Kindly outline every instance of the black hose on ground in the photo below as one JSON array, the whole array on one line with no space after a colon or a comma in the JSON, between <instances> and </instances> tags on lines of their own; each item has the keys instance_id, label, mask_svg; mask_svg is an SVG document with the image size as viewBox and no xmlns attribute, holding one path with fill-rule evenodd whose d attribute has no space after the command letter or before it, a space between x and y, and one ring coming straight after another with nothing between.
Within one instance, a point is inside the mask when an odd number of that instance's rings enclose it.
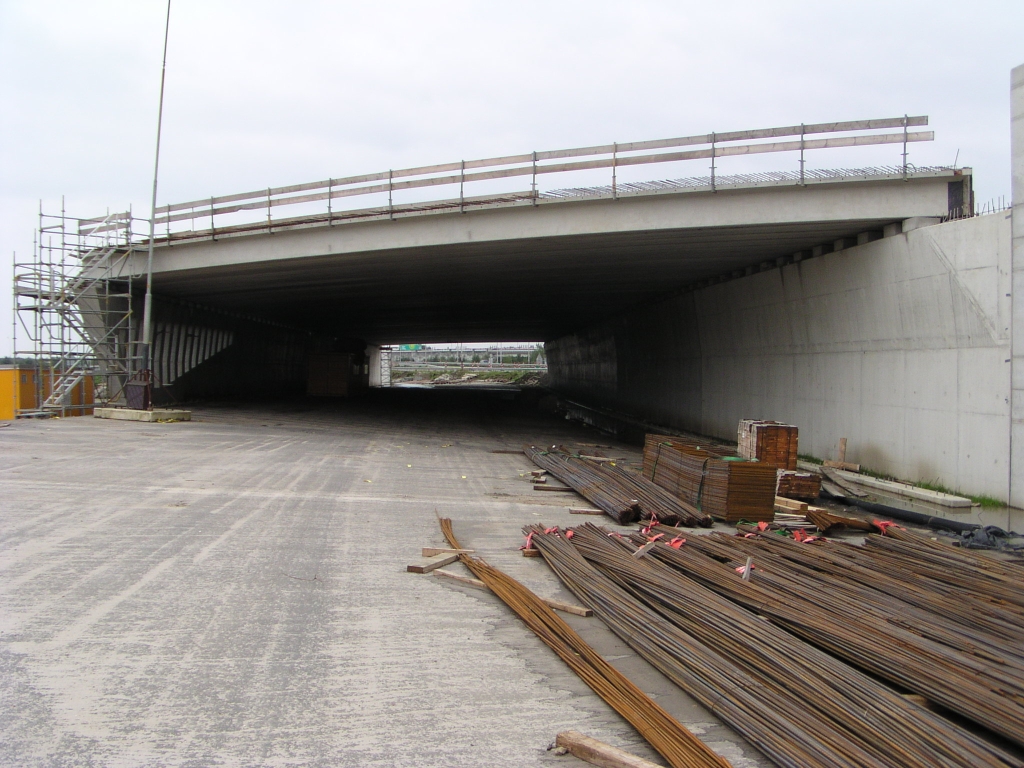
<instances>
[{"instance_id":1,"label":"black hose on ground","mask_svg":"<svg viewBox=\"0 0 1024 768\"><path fill-rule=\"evenodd\" d=\"M981 527L979 524L962 522L905 510L887 505L870 502L854 497L834 496L822 490L822 494L829 498L851 506L856 506L874 513L923 526L935 530L943 530L958 533L976 530Z\"/></svg>"}]
</instances>

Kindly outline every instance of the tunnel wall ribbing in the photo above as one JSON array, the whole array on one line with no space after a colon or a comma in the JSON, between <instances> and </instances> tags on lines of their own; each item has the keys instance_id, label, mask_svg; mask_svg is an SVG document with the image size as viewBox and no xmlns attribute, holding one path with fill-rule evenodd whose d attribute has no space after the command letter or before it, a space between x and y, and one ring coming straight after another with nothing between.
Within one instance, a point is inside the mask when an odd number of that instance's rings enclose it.
<instances>
[{"instance_id":1,"label":"tunnel wall ribbing","mask_svg":"<svg viewBox=\"0 0 1024 768\"><path fill-rule=\"evenodd\" d=\"M925 227L633 309L622 316L548 344L549 371L554 388L589 403L611 407L659 424L734 440L739 418L766 418L798 425L802 453L833 458L839 437L849 438L848 459L904 479L936 481L967 492L1009 498L1010 353L1010 223L1008 213L1000 213Z\"/></svg>"},{"instance_id":2,"label":"tunnel wall ribbing","mask_svg":"<svg viewBox=\"0 0 1024 768\"><path fill-rule=\"evenodd\" d=\"M200 398L251 397L261 398L302 394L305 390L307 353L310 345L310 335L253 318L158 296L154 304L154 331L153 368L156 379L154 398L158 403L182 402Z\"/></svg>"}]
</instances>

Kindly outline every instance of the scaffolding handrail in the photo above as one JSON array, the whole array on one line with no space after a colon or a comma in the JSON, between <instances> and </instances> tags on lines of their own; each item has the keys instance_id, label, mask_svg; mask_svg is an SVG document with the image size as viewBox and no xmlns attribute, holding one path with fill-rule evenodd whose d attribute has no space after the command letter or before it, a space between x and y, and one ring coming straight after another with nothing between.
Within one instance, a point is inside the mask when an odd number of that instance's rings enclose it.
<instances>
[{"instance_id":1,"label":"scaffolding handrail","mask_svg":"<svg viewBox=\"0 0 1024 768\"><path fill-rule=\"evenodd\" d=\"M904 172L906 168L906 144L934 140L933 131L910 132L908 128L928 125L928 116L905 116L893 118L810 124L622 143L616 143L452 162L336 178L157 206L155 224L169 227L171 223L211 218L224 215L245 211L266 210L269 224L271 208L365 195L388 193L388 208L393 207L392 194L403 190L459 184L461 200L465 200L464 187L467 183L526 176L532 176L532 194L536 196L536 180L539 175L612 168L614 185L618 167L711 158L713 179L715 160L724 157L770 153L800 151L802 169L804 152L809 150L889 144L904 144ZM103 218L82 220L95 233L123 227L122 213ZM822 134L874 131L901 127L899 133L875 133L838 137L807 139ZM707 144L704 148L682 151L635 154L641 152ZM799 140L738 144L734 142L795 137ZM549 161L602 156L610 157L553 163ZM466 171L481 168L495 169L470 173Z\"/></svg>"}]
</instances>

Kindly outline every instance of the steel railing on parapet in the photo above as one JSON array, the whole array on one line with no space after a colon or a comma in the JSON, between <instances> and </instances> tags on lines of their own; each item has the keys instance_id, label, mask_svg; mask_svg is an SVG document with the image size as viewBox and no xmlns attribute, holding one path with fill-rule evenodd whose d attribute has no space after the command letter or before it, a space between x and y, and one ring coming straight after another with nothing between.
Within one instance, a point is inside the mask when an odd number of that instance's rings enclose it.
<instances>
[{"instance_id":1,"label":"steel railing on parapet","mask_svg":"<svg viewBox=\"0 0 1024 768\"><path fill-rule=\"evenodd\" d=\"M233 232L317 223L332 224L354 219L470 208L506 203L542 203L547 196L538 192L538 177L545 175L611 169L610 195L617 197L620 191L618 172L623 167L704 159L711 160L709 186L713 192L718 184L717 162L720 158L780 152L800 152L799 171L794 183L818 181L815 174L805 170L805 153L811 150L891 144L902 144L902 164L894 171L906 178L915 172L907 161L909 143L934 140L933 131L910 131L910 127L927 126L928 116L906 116L894 118L799 125L545 151L392 170L253 191L161 206L156 209L156 226L162 230L161 240L208 238ZM529 176L530 188L525 191L466 196L467 184ZM395 203L394 194L412 189L457 186L459 195L425 202ZM336 210L333 203L341 198L386 194L388 203L370 208ZM282 207L325 203L326 211L275 219L272 212ZM101 218L81 222L93 234L124 225ZM220 223L227 216L251 214L253 221ZM626 184L627 193L641 193Z\"/></svg>"}]
</instances>

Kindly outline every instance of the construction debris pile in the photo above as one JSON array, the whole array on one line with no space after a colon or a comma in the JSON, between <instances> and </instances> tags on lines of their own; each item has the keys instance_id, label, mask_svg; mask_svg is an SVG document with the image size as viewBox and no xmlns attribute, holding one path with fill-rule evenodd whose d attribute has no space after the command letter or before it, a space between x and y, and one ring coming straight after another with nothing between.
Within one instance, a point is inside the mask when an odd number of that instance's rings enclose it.
<instances>
[{"instance_id":1,"label":"construction debris pile","mask_svg":"<svg viewBox=\"0 0 1024 768\"><path fill-rule=\"evenodd\" d=\"M568 531L530 525L524 529L549 565L572 592L632 648L781 766L1022 766L1022 760L932 709L934 703L1024 747L1024 592L1024 567L985 559L886 524L861 547L811 538L802 543L774 534L692 536L683 542L679 530L664 526L624 537L589 523Z\"/></svg>"},{"instance_id":2,"label":"construction debris pile","mask_svg":"<svg viewBox=\"0 0 1024 768\"><path fill-rule=\"evenodd\" d=\"M712 523L711 517L696 506L667 492L642 476L622 468L600 456L585 456L557 446L546 448L523 446L524 453L536 465L570 487L623 526L638 520L655 520L666 524L709 527Z\"/></svg>"},{"instance_id":3,"label":"construction debris pile","mask_svg":"<svg viewBox=\"0 0 1024 768\"><path fill-rule=\"evenodd\" d=\"M672 494L717 519L733 524L742 520L755 522L773 520L777 479L776 466L724 454L707 445L701 445L681 437L649 434L646 438L643 456L643 475Z\"/></svg>"}]
</instances>

